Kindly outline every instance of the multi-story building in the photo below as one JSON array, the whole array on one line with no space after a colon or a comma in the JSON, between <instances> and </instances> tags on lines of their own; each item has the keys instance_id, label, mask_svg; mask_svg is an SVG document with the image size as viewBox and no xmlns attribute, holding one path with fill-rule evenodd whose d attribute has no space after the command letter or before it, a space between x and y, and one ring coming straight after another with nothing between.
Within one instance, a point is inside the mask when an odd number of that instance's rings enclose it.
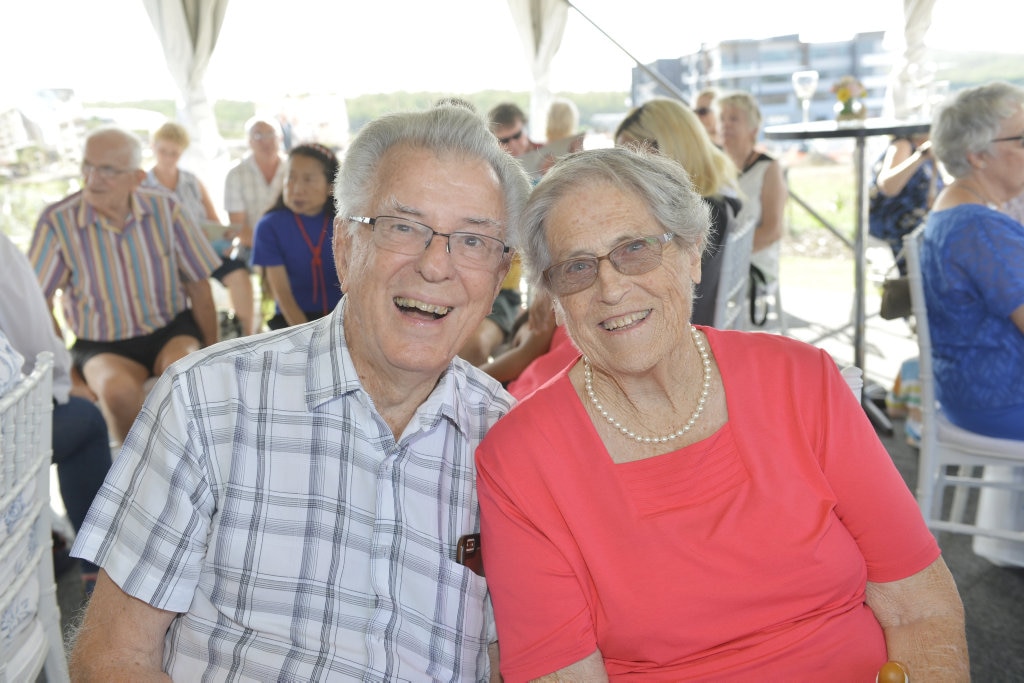
<instances>
[{"instance_id":1,"label":"multi-story building","mask_svg":"<svg viewBox=\"0 0 1024 683\"><path fill-rule=\"evenodd\" d=\"M834 118L835 97L830 91L832 84L842 76L853 75L865 86L867 93L863 101L869 116L880 116L895 55L883 48L884 31L858 33L849 41L810 43L802 42L796 34L763 39L732 40L702 47L698 52L673 59L663 59L647 65L675 88L691 104L700 90L714 86L722 91L741 90L751 93L758 99L766 125L802 121L802 108L793 88L792 73L803 70L816 70L819 74L818 86L810 105L810 121ZM634 103L639 104L655 96L674 96L640 67L634 67L631 93Z\"/></svg>"}]
</instances>

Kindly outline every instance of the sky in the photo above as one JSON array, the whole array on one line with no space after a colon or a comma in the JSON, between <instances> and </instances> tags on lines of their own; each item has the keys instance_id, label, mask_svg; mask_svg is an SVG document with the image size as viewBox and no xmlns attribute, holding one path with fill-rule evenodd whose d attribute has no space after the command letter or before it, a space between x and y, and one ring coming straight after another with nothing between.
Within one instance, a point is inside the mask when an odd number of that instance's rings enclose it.
<instances>
[{"instance_id":1,"label":"sky","mask_svg":"<svg viewBox=\"0 0 1024 683\"><path fill-rule=\"evenodd\" d=\"M486 89L530 91L532 74L505 0L231 0L205 82L209 99L265 100L306 93L355 95L403 90L471 93ZM584 13L641 63L693 53L703 42L799 33L805 41L844 40L857 31L900 29L902 0L773 0L720 0L713 2L679 0L574 0L561 48L552 63L550 85L552 92L628 91L634 61L583 17ZM24 0L4 3L0 15L0 63L5 64L0 99L39 88L70 87L85 101L175 98L176 89L166 69L163 54L141 0ZM1019 50L1019 21L993 22L991 18L1005 13L1005 0L971 0L972 12L964 13L962 0L937 0L930 43L966 49L997 45Z\"/></svg>"}]
</instances>

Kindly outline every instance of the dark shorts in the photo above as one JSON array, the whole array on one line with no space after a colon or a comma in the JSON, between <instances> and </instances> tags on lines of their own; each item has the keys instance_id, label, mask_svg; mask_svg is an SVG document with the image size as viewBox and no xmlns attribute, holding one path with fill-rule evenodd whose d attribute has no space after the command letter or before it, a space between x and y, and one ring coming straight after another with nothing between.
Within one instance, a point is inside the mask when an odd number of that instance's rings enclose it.
<instances>
[{"instance_id":1,"label":"dark shorts","mask_svg":"<svg viewBox=\"0 0 1024 683\"><path fill-rule=\"evenodd\" d=\"M267 321L267 325L270 330L274 330L283 329L289 326L283 314L282 313L278 313ZM323 317L328 314L321 311L313 312L304 311L307 321L312 321Z\"/></svg>"},{"instance_id":2,"label":"dark shorts","mask_svg":"<svg viewBox=\"0 0 1024 683\"><path fill-rule=\"evenodd\" d=\"M522 301L520 291L513 289L501 289L492 307L492 312L486 317L498 325L507 338L511 333L516 320L520 313Z\"/></svg>"},{"instance_id":3,"label":"dark shorts","mask_svg":"<svg viewBox=\"0 0 1024 683\"><path fill-rule=\"evenodd\" d=\"M116 341L94 341L79 339L72 345L70 351L75 369L81 371L88 360L99 354L110 353L125 357L142 365L152 373L158 355L173 337L182 335L191 336L202 342L202 335L189 309L180 313L166 326L147 335Z\"/></svg>"},{"instance_id":4,"label":"dark shorts","mask_svg":"<svg viewBox=\"0 0 1024 683\"><path fill-rule=\"evenodd\" d=\"M242 269L248 270L248 265L243 259L224 257L222 255L222 264L211 273L210 277L216 279L222 283L225 277L234 271Z\"/></svg>"}]
</instances>

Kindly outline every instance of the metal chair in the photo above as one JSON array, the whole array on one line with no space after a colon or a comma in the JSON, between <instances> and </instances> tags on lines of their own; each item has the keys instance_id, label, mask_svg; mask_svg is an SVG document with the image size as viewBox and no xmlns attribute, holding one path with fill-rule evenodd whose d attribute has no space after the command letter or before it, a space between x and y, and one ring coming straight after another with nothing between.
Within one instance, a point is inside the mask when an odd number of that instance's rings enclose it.
<instances>
[{"instance_id":1,"label":"metal chair","mask_svg":"<svg viewBox=\"0 0 1024 683\"><path fill-rule=\"evenodd\" d=\"M988 437L955 426L945 418L935 396L930 337L920 261L920 249L924 230L923 226L903 238L920 358L921 409L923 422L917 488L917 499L928 526L934 531L946 531L973 535L977 552L977 543L982 537L1015 542L1009 545L1017 547L1018 563L1024 564L1024 531L975 513L972 519L965 519L967 495L971 489L977 489L985 495L998 491L1015 491L1024 496L1024 481L1000 480L984 475L983 471L995 467L1024 467L1024 442ZM942 515L945 490L954 486L953 500L948 515Z\"/></svg>"},{"instance_id":2,"label":"metal chair","mask_svg":"<svg viewBox=\"0 0 1024 683\"><path fill-rule=\"evenodd\" d=\"M44 668L47 681L68 681L69 677L62 639L53 568L49 486L52 434L52 353L39 353L32 373L0 399L0 515L0 576L5 581L0 593L0 681L33 681Z\"/></svg>"},{"instance_id":3,"label":"metal chair","mask_svg":"<svg viewBox=\"0 0 1024 683\"><path fill-rule=\"evenodd\" d=\"M755 225L752 219L734 223L734 228L727 233L723 248L718 288L716 297L713 328L721 329L745 329L747 325L748 305L749 273Z\"/></svg>"}]
</instances>

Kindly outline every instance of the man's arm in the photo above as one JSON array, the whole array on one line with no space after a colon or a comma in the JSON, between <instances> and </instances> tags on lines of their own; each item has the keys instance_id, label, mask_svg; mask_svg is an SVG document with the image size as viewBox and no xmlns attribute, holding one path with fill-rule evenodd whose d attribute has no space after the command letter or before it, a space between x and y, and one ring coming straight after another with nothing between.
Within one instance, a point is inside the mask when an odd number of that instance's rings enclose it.
<instances>
[{"instance_id":1,"label":"man's arm","mask_svg":"<svg viewBox=\"0 0 1024 683\"><path fill-rule=\"evenodd\" d=\"M209 346L217 342L219 337L219 329L217 313L210 285L208 280L204 279L196 281L184 283L184 288L191 301L191 311L203 337L203 346Z\"/></svg>"},{"instance_id":2,"label":"man's arm","mask_svg":"<svg viewBox=\"0 0 1024 683\"><path fill-rule=\"evenodd\" d=\"M162 671L165 634L177 613L158 609L127 594L101 569L83 621L79 629L69 664L71 679L76 682L106 681L171 681L170 677Z\"/></svg>"}]
</instances>

